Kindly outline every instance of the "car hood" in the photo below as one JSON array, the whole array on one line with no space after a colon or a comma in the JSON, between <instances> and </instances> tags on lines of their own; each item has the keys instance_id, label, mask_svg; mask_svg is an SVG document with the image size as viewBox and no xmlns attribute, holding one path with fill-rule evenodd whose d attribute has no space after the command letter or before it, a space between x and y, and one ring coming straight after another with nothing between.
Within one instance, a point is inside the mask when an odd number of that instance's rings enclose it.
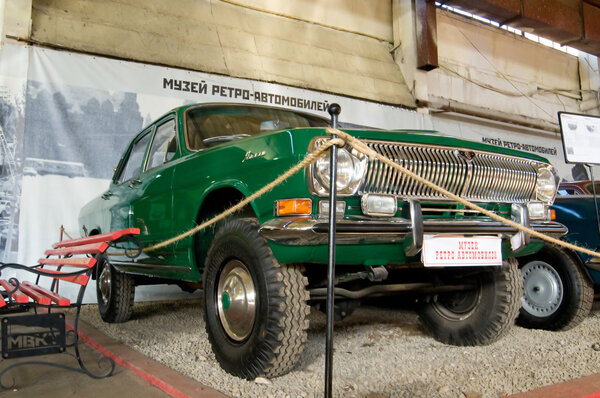
<instances>
[{"instance_id":1,"label":"car hood","mask_svg":"<svg viewBox=\"0 0 600 398\"><path fill-rule=\"evenodd\" d=\"M379 130L357 129L340 129L343 131L357 138L373 140L392 141L402 143L408 143L428 145L435 145L456 148L462 148L501 154L529 159L542 162L549 163L546 158L527 152L505 148L487 144L466 140L448 136L438 132L429 130ZM316 128L310 129L293 129L287 131L292 131L311 130L312 134L319 131L319 135L329 135L325 129Z\"/></svg>"}]
</instances>

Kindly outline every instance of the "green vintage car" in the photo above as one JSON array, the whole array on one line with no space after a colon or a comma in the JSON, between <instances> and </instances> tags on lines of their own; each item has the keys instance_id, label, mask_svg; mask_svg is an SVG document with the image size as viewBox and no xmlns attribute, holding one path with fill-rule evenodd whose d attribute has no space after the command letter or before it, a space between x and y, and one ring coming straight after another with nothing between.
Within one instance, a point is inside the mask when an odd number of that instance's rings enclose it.
<instances>
[{"instance_id":1,"label":"green vintage car","mask_svg":"<svg viewBox=\"0 0 600 398\"><path fill-rule=\"evenodd\" d=\"M329 200L329 160L326 156L215 226L161 249L145 252L137 258L112 256L96 265L99 311L106 322L124 322L131 316L135 285L174 283L189 291L203 286L207 332L218 362L231 374L250 379L259 375L278 376L294 368L307 337L309 306L322 304L325 299ZM347 317L362 297L385 296L397 301L417 296L423 325L440 341L458 345L480 345L496 341L513 323L519 310L522 285L515 257L531 254L543 246L513 228L459 205L355 150L346 148L338 149L336 224L337 236L336 317ZM79 220L82 233L87 235L133 227L141 229L140 241L147 247L179 234L216 215L265 186L327 140L328 119L286 109L239 104L200 104L173 109L139 133L125 151L108 190L81 209ZM547 217L556 192L556 174L546 160L533 155L453 138L431 131L343 129L367 143L369 147L439 185L498 214L554 236L562 236L567 229Z\"/></svg>"}]
</instances>

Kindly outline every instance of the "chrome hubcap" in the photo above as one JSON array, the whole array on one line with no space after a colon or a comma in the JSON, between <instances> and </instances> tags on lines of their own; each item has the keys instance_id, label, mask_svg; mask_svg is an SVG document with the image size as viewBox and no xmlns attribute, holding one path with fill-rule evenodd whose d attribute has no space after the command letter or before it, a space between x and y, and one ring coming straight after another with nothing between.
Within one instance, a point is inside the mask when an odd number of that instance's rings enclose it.
<instances>
[{"instance_id":1,"label":"chrome hubcap","mask_svg":"<svg viewBox=\"0 0 600 398\"><path fill-rule=\"evenodd\" d=\"M219 277L217 289L217 307L220 320L225 331L230 338L236 341L242 341L250 335L253 327L256 315L256 294L254 284L251 276L246 266L240 260L231 260L224 267Z\"/></svg>"},{"instance_id":2,"label":"chrome hubcap","mask_svg":"<svg viewBox=\"0 0 600 398\"><path fill-rule=\"evenodd\" d=\"M522 308L534 316L543 317L549 316L558 310L563 298L563 286L560 277L555 269L547 263L540 261L533 261L522 267L522 274L524 289L524 294L522 300Z\"/></svg>"},{"instance_id":3,"label":"chrome hubcap","mask_svg":"<svg viewBox=\"0 0 600 398\"><path fill-rule=\"evenodd\" d=\"M480 304L482 296L481 286L479 285L473 290L471 290L442 294L434 296L433 300L433 309L441 316L450 321L462 321L470 317Z\"/></svg>"},{"instance_id":4,"label":"chrome hubcap","mask_svg":"<svg viewBox=\"0 0 600 398\"><path fill-rule=\"evenodd\" d=\"M99 284L101 296L104 303L107 303L109 300L111 288L111 270L110 264L104 263L98 282Z\"/></svg>"}]
</instances>

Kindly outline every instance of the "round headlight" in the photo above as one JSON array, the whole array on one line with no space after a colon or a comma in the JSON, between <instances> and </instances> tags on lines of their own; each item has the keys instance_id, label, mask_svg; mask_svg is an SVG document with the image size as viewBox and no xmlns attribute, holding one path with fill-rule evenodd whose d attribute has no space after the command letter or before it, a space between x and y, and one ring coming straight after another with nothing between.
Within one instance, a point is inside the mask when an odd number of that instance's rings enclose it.
<instances>
[{"instance_id":1,"label":"round headlight","mask_svg":"<svg viewBox=\"0 0 600 398\"><path fill-rule=\"evenodd\" d=\"M366 170L366 157L360 158L352 154L347 149L339 148L337 152L337 176L336 186L338 194L354 194L360 183ZM316 187L320 194L325 194L329 192L330 180L330 153L316 160L314 167L314 175L316 182Z\"/></svg>"},{"instance_id":2,"label":"round headlight","mask_svg":"<svg viewBox=\"0 0 600 398\"><path fill-rule=\"evenodd\" d=\"M344 149L338 149L337 158L337 179L336 184L338 192L347 188L352 179L353 163L350 154ZM316 163L316 167L317 171L316 176L323 187L329 187L330 183L330 153L318 159Z\"/></svg>"},{"instance_id":3,"label":"round headlight","mask_svg":"<svg viewBox=\"0 0 600 398\"><path fill-rule=\"evenodd\" d=\"M538 200L551 204L553 202L556 192L556 175L550 167L546 167L538 169L537 188L536 194Z\"/></svg>"}]
</instances>

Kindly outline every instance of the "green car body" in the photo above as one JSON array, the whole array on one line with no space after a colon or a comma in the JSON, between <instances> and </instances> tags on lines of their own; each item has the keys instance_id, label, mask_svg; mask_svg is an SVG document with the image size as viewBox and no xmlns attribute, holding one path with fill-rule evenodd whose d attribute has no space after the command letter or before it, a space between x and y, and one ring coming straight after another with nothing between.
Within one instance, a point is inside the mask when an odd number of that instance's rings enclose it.
<instances>
[{"instance_id":1,"label":"green car body","mask_svg":"<svg viewBox=\"0 0 600 398\"><path fill-rule=\"evenodd\" d=\"M288 111L247 105L202 104L177 108L163 116L136 136L120 161L109 189L82 209L79 218L81 230L86 235L133 227L141 228L140 240L145 248L187 231L257 191L303 159L326 134L327 119ZM415 222L421 223L421 232L466 235L499 235L503 237L502 254L505 259L535 252L542 245L521 235L519 243L511 242L517 231L414 186L403 182L410 195L398 191L402 177L355 153L342 158L355 167L349 178L356 179L356 186L337 198L345 206L338 222L337 272L362 281L360 274L377 267L396 269L408 268L415 281L424 282L433 274L421 266L419 236L413 233ZM528 203L535 201L544 213L551 204L554 193L544 200L537 198L542 173L548 185L554 174L546 160L535 155L458 139L429 131L347 129L347 133L364 140L399 163L404 153L413 157L404 165L444 186L507 218L515 218L537 230L559 236L567 232L564 227L545 218L531 220L517 211L526 212ZM323 191L321 171L310 165L250 204L241 216L258 220L259 232L279 264L303 264L309 287L318 287L327 263L326 195ZM130 275L134 284L170 281L181 284L202 282L206 258L215 235L215 228L210 228L160 249L144 253L135 260L123 257L110 260L114 274ZM366 215L363 200L368 194L384 200L392 196L398 207L394 214ZM310 199L310 213L277 215L278 200ZM250 121L238 116L250 111L273 116L274 120ZM232 373L250 378L258 374L273 375L268 366L250 374L223 366ZM493 340L454 341L455 337L436 336L443 341L460 344L486 343ZM202 130L201 125L207 130L205 146L193 135ZM247 123L251 131L247 137L239 123ZM480 186L466 193L466 181ZM219 301L219 316L230 307ZM511 172L500 170L504 164L516 165ZM164 148L154 153L155 142ZM214 133L219 127L232 132ZM480 164L473 163L472 157L483 159ZM286 114L287 123L277 119ZM252 314L250 327L257 322ZM528 184L528 191L518 191Z\"/></svg>"}]
</instances>

